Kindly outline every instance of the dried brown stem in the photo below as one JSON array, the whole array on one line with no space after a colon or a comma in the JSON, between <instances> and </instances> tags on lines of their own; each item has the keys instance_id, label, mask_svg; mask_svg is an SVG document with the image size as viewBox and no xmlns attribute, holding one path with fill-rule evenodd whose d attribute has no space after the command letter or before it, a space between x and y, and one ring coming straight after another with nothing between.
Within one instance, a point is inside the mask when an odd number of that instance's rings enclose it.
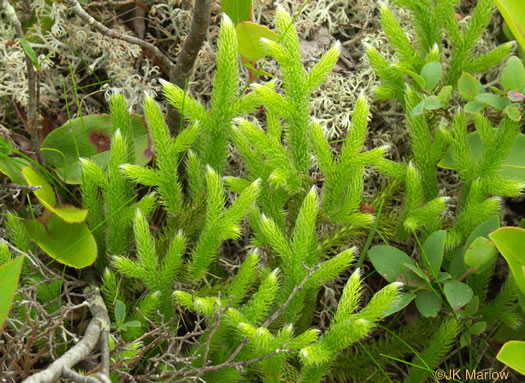
<instances>
[{"instance_id":1,"label":"dried brown stem","mask_svg":"<svg viewBox=\"0 0 525 383\"><path fill-rule=\"evenodd\" d=\"M321 264L317 264L317 265L309 269L308 268L308 273L301 283L294 288L288 298L286 302L267 319L261 327L266 328L272 324L282 313L288 307L292 300L303 287L316 271L320 268ZM305 267L307 266L302 265Z\"/></svg>"},{"instance_id":2,"label":"dried brown stem","mask_svg":"<svg viewBox=\"0 0 525 383\"><path fill-rule=\"evenodd\" d=\"M195 2L191 27L188 35L183 45L175 66L170 72L170 81L181 88L183 88L190 74L200 49L205 39L207 34L211 16L211 0L200 0Z\"/></svg>"},{"instance_id":3,"label":"dried brown stem","mask_svg":"<svg viewBox=\"0 0 525 383\"><path fill-rule=\"evenodd\" d=\"M210 348L212 338L220 326L224 313L227 312L230 306L233 301L233 298L221 313L219 309L217 303L215 303L215 314L217 319L207 339L203 359L203 364L198 373L196 377L198 379L206 372L205 370L207 366L208 360L208 356Z\"/></svg>"},{"instance_id":4,"label":"dried brown stem","mask_svg":"<svg viewBox=\"0 0 525 383\"><path fill-rule=\"evenodd\" d=\"M90 310L93 316L87 328L83 338L73 347L44 370L32 375L23 381L26 383L50 383L55 381L65 374L69 376L75 376L74 380L82 382L109 382L109 351L107 337L109 333L110 321L104 302L97 288L91 285L85 288L84 293L90 306ZM99 340L102 348L101 352L102 366L101 371L97 378L91 377L92 380L78 380L79 375L70 370L71 368L91 354L96 345Z\"/></svg>"},{"instance_id":5,"label":"dried brown stem","mask_svg":"<svg viewBox=\"0 0 525 383\"><path fill-rule=\"evenodd\" d=\"M189 78L199 51L206 37L210 22L212 0L197 0L194 5L192 22L190 30L177 60L177 64L169 70L169 80L180 88L184 89ZM176 109L169 105L168 109L167 124L173 136L178 133L179 124L181 116Z\"/></svg>"},{"instance_id":6,"label":"dried brown stem","mask_svg":"<svg viewBox=\"0 0 525 383\"><path fill-rule=\"evenodd\" d=\"M184 376L175 382L184 382L190 377L197 382L206 373L220 370L224 368L240 368L250 364L255 363L273 356L280 353L288 353L293 352L293 349L285 349L286 345L281 346L280 348L270 353L251 359L237 362L233 362L248 342L249 338L244 339L228 358L225 362L215 365L207 366L207 358L209 346L212 337L219 325L223 315L227 311L228 307L220 312L216 311L216 322L211 331L206 343L206 347L202 366L198 368L193 368L189 370L182 369L173 374L176 377ZM294 297L303 289L305 285L315 272L320 268L321 264L318 264L310 269L304 265L308 272L305 278L292 291L284 304L279 307L264 323L261 327L267 328L279 317L290 304Z\"/></svg>"},{"instance_id":7,"label":"dried brown stem","mask_svg":"<svg viewBox=\"0 0 525 383\"><path fill-rule=\"evenodd\" d=\"M293 349L285 349L286 345L284 345L276 350L267 354L254 358L242 361L236 362L229 361L234 358L229 358L226 362L216 365L205 367L198 368L200 376L208 372L217 371L226 368L233 368L238 369L245 366L262 361L271 357L275 355L285 353L289 353L293 352ZM176 381L175 383L187 382L188 376Z\"/></svg>"},{"instance_id":8,"label":"dried brown stem","mask_svg":"<svg viewBox=\"0 0 525 383\"><path fill-rule=\"evenodd\" d=\"M101 332L99 341L101 350L101 372L102 376L109 377L110 356L109 345L109 330L106 329ZM107 319L109 320L109 316Z\"/></svg>"}]
</instances>

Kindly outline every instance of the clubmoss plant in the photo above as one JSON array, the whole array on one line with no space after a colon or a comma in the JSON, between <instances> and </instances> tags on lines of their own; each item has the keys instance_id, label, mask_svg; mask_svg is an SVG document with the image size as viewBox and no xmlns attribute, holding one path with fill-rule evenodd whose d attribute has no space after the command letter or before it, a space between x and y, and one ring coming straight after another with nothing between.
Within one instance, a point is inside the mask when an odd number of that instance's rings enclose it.
<instances>
[{"instance_id":1,"label":"clubmoss plant","mask_svg":"<svg viewBox=\"0 0 525 383\"><path fill-rule=\"evenodd\" d=\"M430 62L442 62L444 49L443 40L452 46L444 77L444 84L457 87L457 82L463 71L471 73L484 73L500 64L511 52L512 44L506 43L485 54L474 58L474 49L493 16L494 4L492 0L479 0L466 26L461 29L455 15L455 9L459 4L460 0L393 0L393 4L408 10L412 17L412 25L416 33L417 40L413 43L409 40L402 27L386 5L381 5L381 25L399 61L391 65L374 47L367 46L367 53L371 66L383 83L376 91L377 98L384 100L394 98L405 104L405 77L420 73L424 65Z\"/></svg>"},{"instance_id":2,"label":"clubmoss plant","mask_svg":"<svg viewBox=\"0 0 525 383\"><path fill-rule=\"evenodd\" d=\"M383 156L385 147L362 153L369 108L364 97L360 98L353 117L353 128L345 142L342 155L335 161L321 127L310 120L309 101L312 93L327 77L338 59L339 45L332 47L308 73L301 64L298 38L289 15L280 7L277 13L278 42L263 40L266 49L282 65L284 97L275 92L275 83L254 86L253 91L242 97L237 96L237 52L231 49L236 40L231 22L225 16L219 34L217 72L209 112L175 85L164 83L164 89L168 100L191 124L172 139L160 111L151 98L146 98L144 110L156 152L156 169L127 164L120 166L122 173L134 182L156 188L165 208L180 224L167 249L157 246L161 238L151 233L146 215L137 210L133 225L136 247L136 261L126 254L119 254L113 258L112 268L125 277L139 280L150 294L159 294L161 311L165 319L173 316L173 303L207 318L212 331L204 335L188 355L199 355L192 364L196 374L211 382L250 380L259 375L264 381L276 382L296 371L305 382L321 382L340 351L367 335L397 299L399 284L390 284L382 290L360 311L356 312L361 296L361 282L358 270L348 282L335 317L326 333L318 340L318 331L311 329L317 294L322 286L347 269L353 260L355 249L346 249L324 262L317 234L319 219L342 224L364 225L372 222L373 216L359 211L363 190L363 167ZM243 221L246 216L256 237L252 245L260 249L248 254L231 282L214 282L213 276L225 272L217 265L222 243L249 233ZM230 136L245 163L248 177L223 177L230 191L240 194L232 203L226 203L222 173L226 170L226 155ZM252 109L260 101L267 109L266 118L268 125L266 132L253 123L243 119L232 120L242 112ZM321 200L310 174L315 153L328 181ZM194 222L178 220L176 216L197 207L204 196L205 202L201 227L193 228ZM105 276L108 286L105 296L115 301L125 293L119 292L115 274L108 270ZM226 364L255 360L252 369L232 368ZM264 268L259 253L270 257ZM210 363L225 368L207 370ZM181 179L178 172L182 162L185 166ZM304 366L303 371L294 367L300 360Z\"/></svg>"},{"instance_id":3,"label":"clubmoss plant","mask_svg":"<svg viewBox=\"0 0 525 383\"><path fill-rule=\"evenodd\" d=\"M522 187L521 181L500 176L504 159L510 152L519 132L518 125L508 117L495 121L499 128L493 129L494 121L480 114L472 115L461 112L452 112L450 103L453 89L458 88L460 94L465 94L465 87L472 82L477 94L484 87L471 75L460 75L465 71L482 73L498 65L510 52L512 44L505 44L472 60L473 49L490 21L494 6L490 0L479 1L468 23L464 28L460 28L454 15L454 9L458 4L456 0L422 1L397 0L393 3L411 11L417 41L414 47L393 15L384 4L381 9L381 20L383 28L399 59L399 63L389 64L373 46L366 47L371 66L383 83L376 91L376 96L380 99L396 98L405 107L406 121L411 142L412 160L403 173L403 166L380 158L374 164L379 171L405 184L406 192L404 210L400 216L398 227L398 237L403 240L418 230L423 230L425 236L443 227L452 226L447 235L447 248L459 247L476 226L500 210L500 201L496 196L515 196L520 194ZM448 149L452 154L463 186L456 210L456 219L450 224L440 218L446 207L447 198L439 196L438 168ZM483 155L479 157L473 154L466 127L473 119L476 130L483 139ZM444 37L453 48L446 57L442 43Z\"/></svg>"},{"instance_id":4,"label":"clubmoss plant","mask_svg":"<svg viewBox=\"0 0 525 383\"><path fill-rule=\"evenodd\" d=\"M210 105L208 110L189 95L184 90L164 81L163 86L165 94L170 104L178 110L185 119L191 122L199 121L200 131L199 139L193 149L202 163L210 166L222 175L227 166L228 147L231 130L231 123L234 118L254 110L259 103L254 94L250 93L243 95L239 95L239 75L237 39L234 26L228 16L224 15L217 44L217 65ZM201 185L204 185L204 179L201 174Z\"/></svg>"},{"instance_id":5,"label":"clubmoss plant","mask_svg":"<svg viewBox=\"0 0 525 383\"><path fill-rule=\"evenodd\" d=\"M452 155L461 178L464 183L457 211L457 218L454 226L448 233L448 240L449 246L460 244L470 233L474 225L477 225L499 211L501 207L501 199L495 196L508 197L520 195L524 184L519 180L507 177L503 177L499 174L505 159L510 152L519 133L519 124L506 116L495 130L487 118L478 113L474 118L474 125L484 144L483 152L481 157L475 158L472 150L467 141L467 124L465 114L458 113L455 117L451 129L450 142Z\"/></svg>"},{"instance_id":6,"label":"clubmoss plant","mask_svg":"<svg viewBox=\"0 0 525 383\"><path fill-rule=\"evenodd\" d=\"M133 142L130 138L131 130L127 103L122 95L114 95L110 102L113 133L111 141L110 160L107 169L103 169L92 160L81 159L82 173L81 189L84 206L90 211L87 219L88 227L93 231L97 241L98 251L97 267L101 272L106 264L106 254L110 255L127 253L131 249L132 239L131 222L136 209L140 208L146 215L154 208L156 199L155 194L151 193L143 197L140 201L136 202L136 193L133 186L121 171L120 166L132 160L134 151Z\"/></svg>"},{"instance_id":7,"label":"clubmoss plant","mask_svg":"<svg viewBox=\"0 0 525 383\"><path fill-rule=\"evenodd\" d=\"M317 181L312 176L315 164L319 168L323 185L321 192L322 203L319 207L320 222L328 223L328 231L323 242L323 248L338 248L338 238L354 234L361 228L373 223L373 215L360 211L363 198L363 183L364 167L381 159L387 148L383 147L364 152L368 113L368 104L364 97L359 98L352 116L352 124L344 141L341 154L337 157L333 154L322 127L311 118L310 109L313 94L327 78L339 57L341 47L339 43L327 51L310 70L306 70L300 59L299 39L290 17L282 7L278 7L276 14L277 41L261 38L261 44L269 55L279 63L282 74L282 94L276 81L252 85L253 90L266 109L266 129L255 123L242 119L236 120L232 138L236 149L242 157L246 170L244 178L228 176L226 183L231 190L239 191L254 179L261 179L261 190L257 205L259 212L254 209L250 215L250 222L256 233L256 242L265 243L260 233L259 213L272 220L279 229L288 234L291 230L307 193Z\"/></svg>"},{"instance_id":8,"label":"clubmoss plant","mask_svg":"<svg viewBox=\"0 0 525 383\"><path fill-rule=\"evenodd\" d=\"M421 382L428 378L432 373L435 368L439 366L441 362L449 351L459 331L459 327L457 321L454 319L449 319L442 324L431 338L429 343L425 349L413 360L414 365L410 369L406 381L412 383Z\"/></svg>"},{"instance_id":9,"label":"clubmoss plant","mask_svg":"<svg viewBox=\"0 0 525 383\"><path fill-rule=\"evenodd\" d=\"M292 292L282 306L285 310L278 310L277 314L283 313L284 326L274 313L270 315L270 309L284 291L285 285L280 286L277 269L272 272L263 269L260 285L255 294L244 305L238 306L235 297L225 300L218 297L202 297L196 298L186 292L177 291L174 295L176 302L191 310L202 314L213 319L220 307L228 307L223 320L217 329L213 340L203 339L202 344L209 342L210 357L214 364L224 363L244 342L247 346L239 354L240 359L253 359L278 350L277 354L269 357L256 366L254 371L239 371L228 369L207 374L206 379L211 382L238 381L242 378L253 379L258 375L266 382L277 382L292 375L300 375L300 381L309 382L320 382L327 373L339 352L367 335L396 299L399 285L395 283L389 285L375 295L365 308L355 313L359 304L362 289L359 270L355 271L345 286L337 311L328 330L318 340L318 331L313 329L303 331L297 330L293 324L298 318L290 318L290 310L301 286L311 289L332 277L341 266L335 266L333 261L327 261L312 273L310 272L311 279L305 278ZM246 290L255 278L256 255L248 257L228 290L235 291L240 284ZM294 368L290 358L298 358L304 365L301 371L291 372ZM273 322L277 319L280 324L280 330L275 333L271 331ZM200 366L202 361L195 365Z\"/></svg>"}]
</instances>

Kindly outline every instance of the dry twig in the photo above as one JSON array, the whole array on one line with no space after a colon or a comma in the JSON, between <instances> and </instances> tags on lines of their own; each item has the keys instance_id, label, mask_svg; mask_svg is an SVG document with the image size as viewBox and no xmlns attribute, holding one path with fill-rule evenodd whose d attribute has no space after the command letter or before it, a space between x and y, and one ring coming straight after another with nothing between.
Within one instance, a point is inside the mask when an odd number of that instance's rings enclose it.
<instances>
[{"instance_id":1,"label":"dry twig","mask_svg":"<svg viewBox=\"0 0 525 383\"><path fill-rule=\"evenodd\" d=\"M308 270L308 273L301 283L294 288L284 304L277 310L273 313L271 317L266 320L262 326L263 328L267 328L269 326L281 315L291 302L292 300L303 287L316 271L320 268L321 264L317 264L317 265L309 269L303 262L303 266Z\"/></svg>"},{"instance_id":2,"label":"dry twig","mask_svg":"<svg viewBox=\"0 0 525 383\"><path fill-rule=\"evenodd\" d=\"M101 372L87 380L83 380L83 382L90 383L102 383L110 382L109 377L109 352L107 338L104 342L103 337L109 337L110 320L104 303L97 288L91 285L85 288L84 293L87 297L91 312L93 316L87 328L84 336L77 344L44 370L32 375L23 381L26 383L50 383L55 381L61 377L73 377L77 382L79 375L70 369L79 362L89 356L100 339L102 364Z\"/></svg>"},{"instance_id":3,"label":"dry twig","mask_svg":"<svg viewBox=\"0 0 525 383\"><path fill-rule=\"evenodd\" d=\"M16 184L9 183L5 184L0 184L0 189L15 190L28 190L33 191L37 190L41 188L41 186L37 185L36 186L28 185L22 185Z\"/></svg>"},{"instance_id":4,"label":"dry twig","mask_svg":"<svg viewBox=\"0 0 525 383\"><path fill-rule=\"evenodd\" d=\"M207 356L209 348L209 344L213 335L221 322L222 317L229 307L216 314L216 323L211 328L210 334L207 340L203 363L202 367L188 369L184 368L180 369L171 375L174 377L183 377L175 382L184 382L190 379L197 381L205 374L209 372L216 371L226 368L233 368L238 369L243 367L260 361L281 353L288 353L293 352L293 349L286 349L286 344L274 351L269 353L252 359L234 362L235 359L250 340L246 337L232 353L225 362L215 365L207 366ZM261 327L266 328L270 326L284 311L289 305L293 299L304 287L307 282L319 268L321 263L311 268L307 268L308 272L307 276L292 290L285 303L268 318ZM194 354L198 352L198 348Z\"/></svg>"},{"instance_id":5,"label":"dry twig","mask_svg":"<svg viewBox=\"0 0 525 383\"><path fill-rule=\"evenodd\" d=\"M195 2L193 13L193 17L190 31L182 47L182 49L177 60L177 64L169 70L169 80L180 88L185 89L199 51L204 41L209 27L211 15L211 10L212 0L200 0ZM177 135L181 119L180 113L169 104L168 109L167 123L172 134Z\"/></svg>"}]
</instances>

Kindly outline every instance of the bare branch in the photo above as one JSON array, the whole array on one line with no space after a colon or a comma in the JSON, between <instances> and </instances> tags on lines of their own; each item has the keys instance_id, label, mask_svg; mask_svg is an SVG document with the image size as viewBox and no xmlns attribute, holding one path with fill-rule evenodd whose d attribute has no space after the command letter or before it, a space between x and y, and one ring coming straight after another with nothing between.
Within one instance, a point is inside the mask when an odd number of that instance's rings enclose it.
<instances>
[{"instance_id":1,"label":"bare branch","mask_svg":"<svg viewBox=\"0 0 525 383\"><path fill-rule=\"evenodd\" d=\"M219 308L216 301L215 304L215 309L216 321L207 339L203 359L203 364L198 373L196 377L198 379L205 373L205 369L207 365L209 352L212 338L220 326L224 313L227 312L230 306L234 299L230 299L230 301L223 311L221 312Z\"/></svg>"},{"instance_id":2,"label":"bare branch","mask_svg":"<svg viewBox=\"0 0 525 383\"><path fill-rule=\"evenodd\" d=\"M93 318L91 320L86 330L84 337L74 346L47 368L25 379L23 383L50 383L55 381L61 377L64 373L72 375L70 369L80 361L89 356L100 339L103 348L102 353L102 370L99 378L95 379L98 383L109 381L109 350L105 350L107 347L107 339L104 341L101 336L107 337L110 326L110 322L106 307L101 296L97 288L91 285L85 288L84 293L87 298ZM105 359L107 355L107 362Z\"/></svg>"},{"instance_id":3,"label":"bare branch","mask_svg":"<svg viewBox=\"0 0 525 383\"><path fill-rule=\"evenodd\" d=\"M210 22L212 0L200 0L195 2L191 27L188 35L184 43L181 51L178 57L176 66L169 70L169 80L180 88L184 89L189 78L199 51L206 37ZM177 110L168 104L168 109L167 124L172 135L177 135L181 118Z\"/></svg>"},{"instance_id":4,"label":"bare branch","mask_svg":"<svg viewBox=\"0 0 525 383\"><path fill-rule=\"evenodd\" d=\"M105 329L106 330L102 330L100 337L100 342L99 340L101 351L101 375L109 378L110 353L109 348L109 330ZM109 322L109 316L108 319Z\"/></svg>"},{"instance_id":5,"label":"bare branch","mask_svg":"<svg viewBox=\"0 0 525 383\"><path fill-rule=\"evenodd\" d=\"M267 354L254 358L242 361L236 362L231 362L229 358L226 362L216 365L205 367L198 368L200 377L205 373L209 372L216 371L226 368L233 368L238 369L245 366L262 361L278 354L290 353L293 352L293 349L285 349L286 345L284 345L276 350ZM188 378L188 374L182 379L176 381L176 383L182 382L186 382Z\"/></svg>"},{"instance_id":6,"label":"bare branch","mask_svg":"<svg viewBox=\"0 0 525 383\"><path fill-rule=\"evenodd\" d=\"M267 319L261 327L266 328L272 324L282 313L288 307L292 300L303 287L316 271L320 268L321 264L317 264L317 265L311 268L307 268L308 272L307 276L304 278L302 282L293 289L286 302L275 311L270 318ZM303 264L305 268L306 266Z\"/></svg>"},{"instance_id":7,"label":"bare branch","mask_svg":"<svg viewBox=\"0 0 525 383\"><path fill-rule=\"evenodd\" d=\"M170 81L181 88L183 88L190 74L199 51L206 37L210 22L212 0L200 0L195 2L192 21L191 28L180 53L177 59L177 63L170 73Z\"/></svg>"},{"instance_id":8,"label":"bare branch","mask_svg":"<svg viewBox=\"0 0 525 383\"><path fill-rule=\"evenodd\" d=\"M203 364L201 367L188 370L183 368L172 375L178 377L183 376L184 378L175 382L183 382L190 378L197 381L206 373L223 369L224 368L240 368L250 364L255 363L273 356L280 353L291 353L294 349L285 349L286 345L281 346L280 348L270 353L252 359L236 362L234 362L235 359L249 341L249 338L244 338L237 348L232 353L225 362L215 365L207 366L207 358L208 350L211 338L220 324L222 316L228 308L219 313L216 307L216 315L217 319L211 331L206 343L206 349L204 355ZM320 268L321 264L318 264L310 269L306 265L302 265L307 269L308 273L301 283L294 288L288 297L285 303L268 318L261 327L266 328L270 326L284 311L288 307L295 296L303 289L305 285L315 272Z\"/></svg>"},{"instance_id":9,"label":"bare branch","mask_svg":"<svg viewBox=\"0 0 525 383\"><path fill-rule=\"evenodd\" d=\"M191 27L188 35L184 43L181 51L175 64L154 45L139 38L123 34L105 26L96 20L84 10L77 0L66 0L78 17L105 35L137 45L150 52L159 59L168 70L170 83L171 82L183 89L189 77L196 59L199 51L207 35L211 17L211 10L212 0L199 0L195 2ZM167 123L172 134L176 135L180 119L180 114L169 104L168 111Z\"/></svg>"},{"instance_id":10,"label":"bare branch","mask_svg":"<svg viewBox=\"0 0 525 383\"><path fill-rule=\"evenodd\" d=\"M101 380L98 379L90 376L87 376L81 375L77 373L69 368L64 367L62 371L62 377L69 379L77 383L101 383Z\"/></svg>"},{"instance_id":11,"label":"bare branch","mask_svg":"<svg viewBox=\"0 0 525 383\"><path fill-rule=\"evenodd\" d=\"M0 184L0 189L17 190L29 190L33 191L37 190L41 188L41 186L37 185L36 186L28 185L22 185L16 184L9 183L5 184Z\"/></svg>"}]
</instances>

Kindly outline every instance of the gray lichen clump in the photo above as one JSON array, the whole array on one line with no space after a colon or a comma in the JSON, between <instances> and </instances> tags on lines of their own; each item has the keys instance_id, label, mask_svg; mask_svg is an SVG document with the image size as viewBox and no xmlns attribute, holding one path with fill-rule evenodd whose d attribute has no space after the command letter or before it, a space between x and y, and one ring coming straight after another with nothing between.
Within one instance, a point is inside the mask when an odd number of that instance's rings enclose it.
<instances>
[{"instance_id":1,"label":"gray lichen clump","mask_svg":"<svg viewBox=\"0 0 525 383\"><path fill-rule=\"evenodd\" d=\"M101 73L108 79L96 93L102 92L107 101L113 93L123 94L133 109L139 110L144 94L156 95L161 87L158 80L162 75L162 69L149 58L144 56L138 47L103 35L73 16L64 3L36 0L29 4L37 19L27 30L40 42L36 45L50 51L57 51L43 65L40 90L40 102L45 109L57 113L61 111L64 94L62 78L69 92L71 85L69 64L73 73L84 73L85 77L92 77L91 82L98 82L94 74ZM306 49L305 63L319 58L324 49L322 40L335 35L343 42L342 60L329 80L316 92L312 107L313 116L320 122L331 140L338 140L350 126L349 113L361 92L370 95L378 84L366 58L364 45L369 44L393 59L393 51L388 51L387 39L382 31L378 16L380 2L361 0L311 0L295 20L298 33L305 42L313 44L315 49ZM149 28L156 29L170 39L167 54L175 58L191 21L191 11L179 7L184 1L167 1L154 3L150 8ZM24 66L24 55L21 45L3 45L0 57L0 65L7 70L1 72L0 90L7 96L24 105L27 101L26 73L17 69ZM207 41L199 54L190 86L193 95L202 102L207 100L211 90L213 68L215 63L214 37L218 27L216 22L212 27ZM401 121L394 109L374 114L376 106L372 105L372 115L382 129L371 138L373 146L397 143L400 129L395 128ZM94 87L78 90L83 114L101 113L106 111L106 106L94 97ZM254 21L264 25L272 25L275 12L273 0L259 1L254 9ZM497 28L489 28L477 49L483 53L496 46ZM0 27L0 35L3 41L15 41L15 33L10 24L3 22ZM114 12L111 18L101 13L118 31L130 33L121 20L114 18L119 9L108 9ZM294 15L303 8L303 1L284 0L281 4ZM274 63L267 62L264 69L273 74L278 70ZM0 111L0 124L6 125L6 111L4 107ZM406 20L408 15L398 8L396 14ZM54 20L50 28L45 20L47 16ZM156 41L152 36L144 36L151 41ZM468 16L460 22L468 21ZM216 14L221 10L215 7Z\"/></svg>"}]
</instances>

